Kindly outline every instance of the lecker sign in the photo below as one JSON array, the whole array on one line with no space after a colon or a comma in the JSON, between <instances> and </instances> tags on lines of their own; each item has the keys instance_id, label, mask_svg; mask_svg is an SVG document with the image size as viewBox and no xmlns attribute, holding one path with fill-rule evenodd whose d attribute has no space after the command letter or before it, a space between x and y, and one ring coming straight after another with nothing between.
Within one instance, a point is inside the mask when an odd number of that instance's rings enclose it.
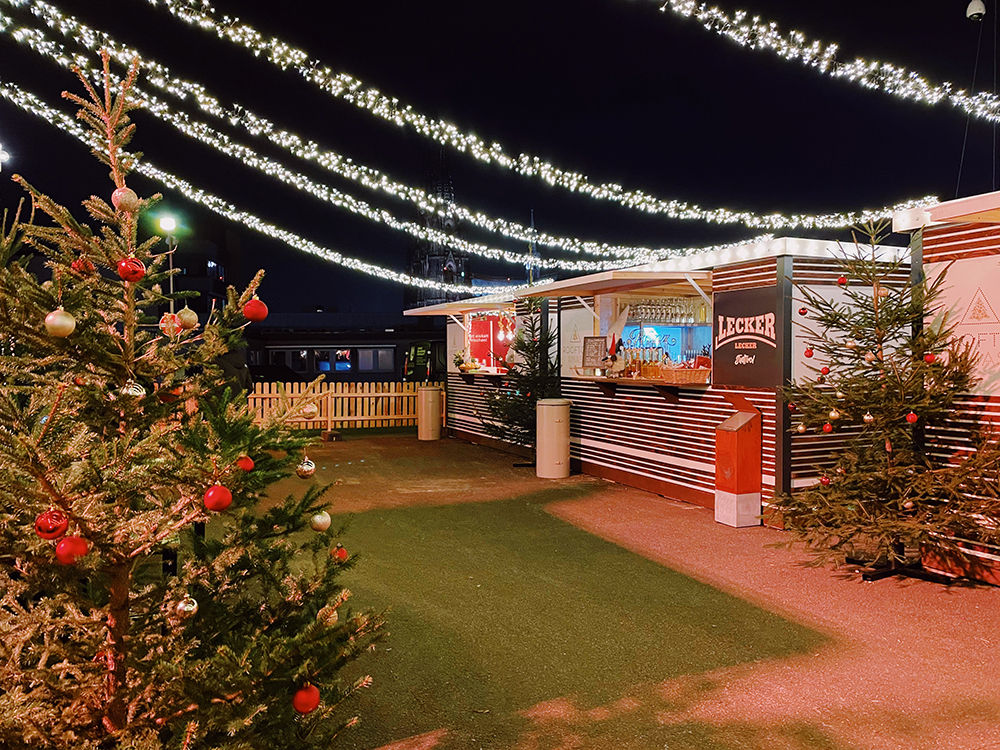
<instances>
[{"instance_id":1,"label":"lecker sign","mask_svg":"<svg viewBox=\"0 0 1000 750\"><path fill-rule=\"evenodd\" d=\"M779 385L781 379L777 351L776 313L777 295L776 286L715 293L713 311L713 384L755 387L770 387Z\"/></svg>"}]
</instances>

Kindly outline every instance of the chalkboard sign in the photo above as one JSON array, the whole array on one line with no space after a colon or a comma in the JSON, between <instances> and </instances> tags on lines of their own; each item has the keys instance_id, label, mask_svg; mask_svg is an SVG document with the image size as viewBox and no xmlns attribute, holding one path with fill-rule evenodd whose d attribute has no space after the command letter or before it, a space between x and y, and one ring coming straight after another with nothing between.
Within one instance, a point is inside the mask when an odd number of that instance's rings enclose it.
<instances>
[{"instance_id":1,"label":"chalkboard sign","mask_svg":"<svg viewBox=\"0 0 1000 750\"><path fill-rule=\"evenodd\" d=\"M609 363L605 359L607 355L607 349L606 338L603 336L595 337L584 337L582 364L582 368L607 368Z\"/></svg>"}]
</instances>

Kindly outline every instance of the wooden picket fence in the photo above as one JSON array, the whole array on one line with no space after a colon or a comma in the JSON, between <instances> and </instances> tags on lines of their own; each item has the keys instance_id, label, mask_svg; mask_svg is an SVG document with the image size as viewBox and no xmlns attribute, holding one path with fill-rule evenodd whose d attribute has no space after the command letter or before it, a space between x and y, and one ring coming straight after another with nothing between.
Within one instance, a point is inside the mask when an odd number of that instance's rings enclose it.
<instances>
[{"instance_id":1,"label":"wooden picket fence","mask_svg":"<svg viewBox=\"0 0 1000 750\"><path fill-rule=\"evenodd\" d=\"M313 419L292 421L290 425L297 428L333 430L340 428L360 428L416 425L418 389L427 386L439 386L442 394L441 412L443 424L446 411L445 404L444 383L414 383L392 382L354 383L321 383L311 396L306 396L309 383L256 383L253 393L249 395L249 404L258 422L264 420L276 409L281 408L282 395L294 405L297 400L306 399L317 404L319 412Z\"/></svg>"}]
</instances>

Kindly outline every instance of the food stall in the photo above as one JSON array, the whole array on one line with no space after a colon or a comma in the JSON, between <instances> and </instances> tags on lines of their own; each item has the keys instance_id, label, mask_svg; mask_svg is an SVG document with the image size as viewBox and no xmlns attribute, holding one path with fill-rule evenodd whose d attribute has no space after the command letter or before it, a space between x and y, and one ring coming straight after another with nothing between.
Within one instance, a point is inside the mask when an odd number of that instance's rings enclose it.
<instances>
[{"instance_id":1,"label":"food stall","mask_svg":"<svg viewBox=\"0 0 1000 750\"><path fill-rule=\"evenodd\" d=\"M837 295L843 249L838 242L781 238L558 281L531 288L522 294L547 300L547 324L559 333L557 346L562 396L572 401L570 426L571 456L574 469L712 509L731 468L744 477L748 460L761 480L756 491L764 505L776 493L814 482L829 453L831 442L791 431L793 415L783 404L779 387L791 378L812 372L818 363L805 359L794 326L795 284L807 285L822 294ZM484 443L490 442L479 422L483 390L500 386L501 373L461 371L456 364L448 375L447 427L453 436ZM515 304L509 299L471 300L406 311L406 315L449 315L449 356L467 344L468 315ZM758 424L756 446L737 440L739 455L716 456L717 431L735 415L753 415ZM908 257L906 248L880 248L889 257ZM910 283L908 261L894 282Z\"/></svg>"}]
</instances>

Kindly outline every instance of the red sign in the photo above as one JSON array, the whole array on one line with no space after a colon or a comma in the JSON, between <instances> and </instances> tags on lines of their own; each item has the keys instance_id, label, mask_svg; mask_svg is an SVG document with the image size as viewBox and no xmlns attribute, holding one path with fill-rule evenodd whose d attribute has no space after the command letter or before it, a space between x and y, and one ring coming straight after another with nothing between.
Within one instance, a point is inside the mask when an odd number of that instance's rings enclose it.
<instances>
[{"instance_id":1,"label":"red sign","mask_svg":"<svg viewBox=\"0 0 1000 750\"><path fill-rule=\"evenodd\" d=\"M513 323L510 319L499 316L488 316L471 320L469 327L469 358L475 360L481 367L505 367L504 359L512 341Z\"/></svg>"}]
</instances>

